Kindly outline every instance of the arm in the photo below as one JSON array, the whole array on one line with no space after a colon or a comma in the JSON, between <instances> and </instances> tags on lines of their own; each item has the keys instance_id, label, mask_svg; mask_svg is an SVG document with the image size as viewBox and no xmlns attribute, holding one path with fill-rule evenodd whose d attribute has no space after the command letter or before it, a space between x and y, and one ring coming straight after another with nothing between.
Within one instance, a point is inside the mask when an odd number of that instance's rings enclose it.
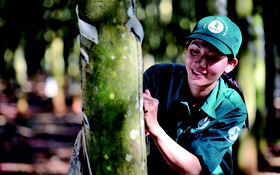
<instances>
[{"instance_id":1,"label":"arm","mask_svg":"<svg viewBox=\"0 0 280 175\"><path fill-rule=\"evenodd\" d=\"M176 143L173 139L168 136L158 123L157 118L158 100L151 97L149 90L146 90L144 94L143 95L143 104L144 110L146 110L149 112L145 113L145 123L147 132L151 135L157 146L160 151L165 159L172 168L179 173L183 175L192 174L198 174L200 173L202 168L201 167L200 163L197 157L189 152L185 149Z\"/></svg>"}]
</instances>

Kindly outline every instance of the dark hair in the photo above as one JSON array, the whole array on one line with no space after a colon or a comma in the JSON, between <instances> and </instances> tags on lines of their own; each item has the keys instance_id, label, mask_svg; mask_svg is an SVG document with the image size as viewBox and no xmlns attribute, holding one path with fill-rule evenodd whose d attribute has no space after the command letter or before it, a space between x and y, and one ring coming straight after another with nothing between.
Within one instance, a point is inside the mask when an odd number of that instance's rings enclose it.
<instances>
[{"instance_id":1,"label":"dark hair","mask_svg":"<svg viewBox=\"0 0 280 175\"><path fill-rule=\"evenodd\" d=\"M243 97L243 92L241 88L236 79L236 78L235 74L232 71L228 73L224 72L221 77L223 78L225 82L229 85L229 87L237 91L242 98L245 103L244 95Z\"/></svg>"}]
</instances>

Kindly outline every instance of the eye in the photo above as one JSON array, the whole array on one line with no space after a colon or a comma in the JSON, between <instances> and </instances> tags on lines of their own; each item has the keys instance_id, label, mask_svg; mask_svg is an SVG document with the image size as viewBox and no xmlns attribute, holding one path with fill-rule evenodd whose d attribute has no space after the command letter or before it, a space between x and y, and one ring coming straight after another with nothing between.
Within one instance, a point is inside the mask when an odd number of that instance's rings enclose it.
<instances>
[{"instance_id":1,"label":"eye","mask_svg":"<svg viewBox=\"0 0 280 175\"><path fill-rule=\"evenodd\" d=\"M212 55L214 56L209 55L205 58L210 61L215 62L219 61L221 58L218 56L216 56Z\"/></svg>"},{"instance_id":2,"label":"eye","mask_svg":"<svg viewBox=\"0 0 280 175\"><path fill-rule=\"evenodd\" d=\"M199 54L199 50L191 48L190 51L191 54L194 55L198 55Z\"/></svg>"}]
</instances>

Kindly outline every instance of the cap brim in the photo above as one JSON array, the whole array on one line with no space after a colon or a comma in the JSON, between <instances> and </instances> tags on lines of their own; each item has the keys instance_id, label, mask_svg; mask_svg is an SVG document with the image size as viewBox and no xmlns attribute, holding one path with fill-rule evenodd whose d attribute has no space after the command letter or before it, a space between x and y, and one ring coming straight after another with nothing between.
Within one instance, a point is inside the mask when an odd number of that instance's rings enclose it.
<instances>
[{"instance_id":1,"label":"cap brim","mask_svg":"<svg viewBox=\"0 0 280 175\"><path fill-rule=\"evenodd\" d=\"M226 55L233 54L232 52L223 42L216 38L211 36L198 33L194 33L192 34L186 38L189 39L200 39L210 43L211 44L224 54Z\"/></svg>"}]
</instances>

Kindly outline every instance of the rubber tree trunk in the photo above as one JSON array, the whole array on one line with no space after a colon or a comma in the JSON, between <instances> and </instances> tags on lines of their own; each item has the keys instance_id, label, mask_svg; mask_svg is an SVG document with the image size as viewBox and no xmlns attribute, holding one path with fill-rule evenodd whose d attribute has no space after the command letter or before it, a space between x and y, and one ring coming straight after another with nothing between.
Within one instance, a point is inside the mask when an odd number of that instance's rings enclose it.
<instances>
[{"instance_id":1,"label":"rubber tree trunk","mask_svg":"<svg viewBox=\"0 0 280 175\"><path fill-rule=\"evenodd\" d=\"M142 78L143 68L141 50L141 38L136 32L140 30L135 16L135 1L129 0L84 0L79 2L76 10L78 10L78 18L94 28L85 27L82 23L81 26L85 28L80 30L81 35L79 39L81 52L81 78L83 102L82 108L84 116L83 121L83 129L78 136L75 145L79 145L83 149L82 174L89 170L89 174L104 175L110 174L133 175L147 174L146 161L146 151L144 125L144 121L142 107ZM78 148L74 146L74 150Z\"/></svg>"}]
</instances>

